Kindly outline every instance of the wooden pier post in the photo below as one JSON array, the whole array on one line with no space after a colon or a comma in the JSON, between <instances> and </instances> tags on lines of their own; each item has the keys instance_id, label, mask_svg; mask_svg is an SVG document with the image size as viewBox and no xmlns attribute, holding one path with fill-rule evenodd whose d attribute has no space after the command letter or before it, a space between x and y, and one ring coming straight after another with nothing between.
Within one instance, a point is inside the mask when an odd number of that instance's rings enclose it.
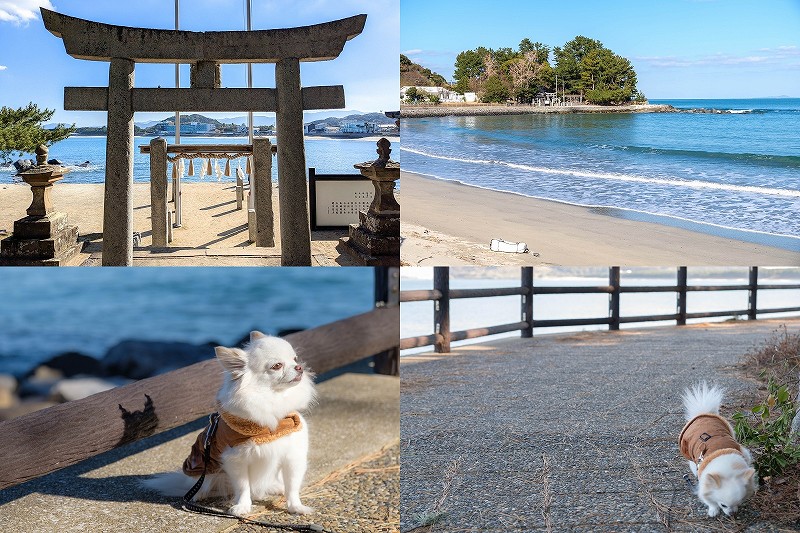
<instances>
[{"instance_id":1,"label":"wooden pier post","mask_svg":"<svg viewBox=\"0 0 800 533\"><path fill-rule=\"evenodd\" d=\"M525 322L529 325L521 331L521 338L529 338L533 337L533 267L521 267L521 287L528 292L521 296L521 321Z\"/></svg>"},{"instance_id":2,"label":"wooden pier post","mask_svg":"<svg viewBox=\"0 0 800 533\"><path fill-rule=\"evenodd\" d=\"M749 278L748 301L748 320L757 320L757 300L758 278L758 267L754 266L749 268Z\"/></svg>"},{"instance_id":3,"label":"wooden pier post","mask_svg":"<svg viewBox=\"0 0 800 533\"><path fill-rule=\"evenodd\" d=\"M687 267L683 266L684 267L678 267L677 276L677 313L678 311L677 325L681 326L686 325L687 313L687 294L688 274Z\"/></svg>"},{"instance_id":4,"label":"wooden pier post","mask_svg":"<svg viewBox=\"0 0 800 533\"><path fill-rule=\"evenodd\" d=\"M609 268L609 284L612 288L612 291L609 296L609 316L610 320L609 325L609 330L620 330L620 287L621 283L619 266Z\"/></svg>"},{"instance_id":5,"label":"wooden pier post","mask_svg":"<svg viewBox=\"0 0 800 533\"><path fill-rule=\"evenodd\" d=\"M434 301L434 333L440 335L435 344L435 351L438 353L450 353L451 334L450 327L450 314L449 309L450 305L449 286L449 267L434 267L433 287L434 291L438 290L441 294L441 298Z\"/></svg>"}]
</instances>

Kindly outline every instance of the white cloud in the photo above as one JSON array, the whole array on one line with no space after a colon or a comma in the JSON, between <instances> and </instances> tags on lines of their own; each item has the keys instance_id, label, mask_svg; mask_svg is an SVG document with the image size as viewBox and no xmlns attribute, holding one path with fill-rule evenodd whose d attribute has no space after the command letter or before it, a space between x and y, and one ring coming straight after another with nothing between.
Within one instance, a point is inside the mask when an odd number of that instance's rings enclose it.
<instances>
[{"instance_id":1,"label":"white cloud","mask_svg":"<svg viewBox=\"0 0 800 533\"><path fill-rule=\"evenodd\" d=\"M0 66L0 71L6 70L7 68L7 66L1 65Z\"/></svg>"},{"instance_id":2,"label":"white cloud","mask_svg":"<svg viewBox=\"0 0 800 533\"><path fill-rule=\"evenodd\" d=\"M38 19L39 7L44 7L48 9L54 9L49 0L0 0L0 22L11 22L16 25L27 24L29 21Z\"/></svg>"},{"instance_id":3,"label":"white cloud","mask_svg":"<svg viewBox=\"0 0 800 533\"><path fill-rule=\"evenodd\" d=\"M412 55L418 55L422 53L424 51L421 49L412 49L400 52L407 56Z\"/></svg>"},{"instance_id":4,"label":"white cloud","mask_svg":"<svg viewBox=\"0 0 800 533\"><path fill-rule=\"evenodd\" d=\"M737 55L721 53L697 57L655 56L642 56L633 59L655 67L668 68L675 68L705 66L733 65L784 64L786 60L800 56L800 48L793 46L781 46L774 48L762 48L751 55Z\"/></svg>"}]
</instances>

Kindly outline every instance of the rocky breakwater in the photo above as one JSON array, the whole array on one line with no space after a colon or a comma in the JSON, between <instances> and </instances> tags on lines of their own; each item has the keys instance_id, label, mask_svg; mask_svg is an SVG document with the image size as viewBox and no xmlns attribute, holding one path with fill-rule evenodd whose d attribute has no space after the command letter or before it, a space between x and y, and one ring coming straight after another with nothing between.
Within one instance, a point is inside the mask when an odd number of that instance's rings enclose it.
<instances>
[{"instance_id":1,"label":"rocky breakwater","mask_svg":"<svg viewBox=\"0 0 800 533\"><path fill-rule=\"evenodd\" d=\"M220 343L212 342L201 344L164 341L124 340L113 346L99 359L76 352L67 352L40 363L23 374L15 376L0 373L0 422L57 404L83 398L137 380L147 378L212 358L215 354L214 349ZM249 333L234 345L240 346L249 340ZM281 335L299 330L288 330Z\"/></svg>"},{"instance_id":2,"label":"rocky breakwater","mask_svg":"<svg viewBox=\"0 0 800 533\"><path fill-rule=\"evenodd\" d=\"M617 106L583 105L561 106L501 105L475 104L471 105L451 105L443 104L435 106L401 106L401 118L437 117L448 116L491 116L529 114L559 114L582 113L661 113L678 111L673 106L661 104L636 104Z\"/></svg>"}]
</instances>

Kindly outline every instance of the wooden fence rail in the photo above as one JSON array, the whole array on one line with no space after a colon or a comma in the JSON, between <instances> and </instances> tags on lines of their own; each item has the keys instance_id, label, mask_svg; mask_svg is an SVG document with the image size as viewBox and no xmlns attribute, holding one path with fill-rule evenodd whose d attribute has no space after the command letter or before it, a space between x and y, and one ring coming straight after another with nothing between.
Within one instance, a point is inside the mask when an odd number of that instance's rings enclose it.
<instances>
[{"instance_id":1,"label":"wooden fence rail","mask_svg":"<svg viewBox=\"0 0 800 533\"><path fill-rule=\"evenodd\" d=\"M757 308L757 296L760 291L800 289L800 284L758 284L758 267L750 267L748 284L706 285L688 285L688 267L678 267L676 284L665 286L621 286L620 267L609 267L609 285L576 287L534 287L533 282L533 267L522 267L520 287L469 289L449 289L449 267L434 267L433 290L418 290L400 291L400 302L434 301L434 334L400 339L400 349L406 349L434 345L436 352L445 353L450 352L450 342L512 331L521 331L521 337L532 337L534 328L594 325L608 325L610 330L618 330L621 324L675 320L677 325L685 325L688 319L744 315L754 321L759 314L800 312L800 306L764 309ZM450 328L450 300L456 299L513 296L521 296L521 321L514 323L484 327L452 332ZM556 294L604 294L609 294L608 316L581 318L537 320L533 317L533 303L535 295ZM620 315L621 294L673 292L677 294L677 309L675 313L624 317ZM687 312L687 294L691 292L724 291L737 291L748 290L748 307L744 309L703 312Z\"/></svg>"},{"instance_id":2,"label":"wooden fence rail","mask_svg":"<svg viewBox=\"0 0 800 533\"><path fill-rule=\"evenodd\" d=\"M3 459L0 463L0 489L38 477L135 440L168 430L213 412L215 408L215 397L223 379L221 369L216 360L208 360L184 368L43 410L0 423L0 447ZM399 339L399 305L381 307L359 315L287 336L299 355L319 374L396 347Z\"/></svg>"}]
</instances>

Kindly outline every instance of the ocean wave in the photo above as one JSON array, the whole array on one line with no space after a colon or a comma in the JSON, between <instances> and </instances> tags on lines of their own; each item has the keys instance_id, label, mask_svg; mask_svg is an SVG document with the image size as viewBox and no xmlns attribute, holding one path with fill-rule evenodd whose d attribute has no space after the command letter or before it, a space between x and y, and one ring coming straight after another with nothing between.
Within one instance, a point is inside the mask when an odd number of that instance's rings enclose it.
<instances>
[{"instance_id":1,"label":"ocean wave","mask_svg":"<svg viewBox=\"0 0 800 533\"><path fill-rule=\"evenodd\" d=\"M800 198L800 191L775 188L726 184L670 178L661 178L622 174L542 167L512 163L505 161L461 158L428 153L424 151L402 146L400 150L430 158L446 160L478 165L498 165L528 172L573 176L584 178L599 179L628 182L643 183L699 189L719 190L795 198Z\"/></svg>"},{"instance_id":2,"label":"ocean wave","mask_svg":"<svg viewBox=\"0 0 800 533\"><path fill-rule=\"evenodd\" d=\"M800 156L792 156L750 153L740 152L741 153L697 150L673 149L631 145L621 146L604 144L600 145L594 145L594 147L611 150L631 151L641 153L684 156L706 159L718 159L737 162L750 163L766 166L786 168L800 168Z\"/></svg>"}]
</instances>

